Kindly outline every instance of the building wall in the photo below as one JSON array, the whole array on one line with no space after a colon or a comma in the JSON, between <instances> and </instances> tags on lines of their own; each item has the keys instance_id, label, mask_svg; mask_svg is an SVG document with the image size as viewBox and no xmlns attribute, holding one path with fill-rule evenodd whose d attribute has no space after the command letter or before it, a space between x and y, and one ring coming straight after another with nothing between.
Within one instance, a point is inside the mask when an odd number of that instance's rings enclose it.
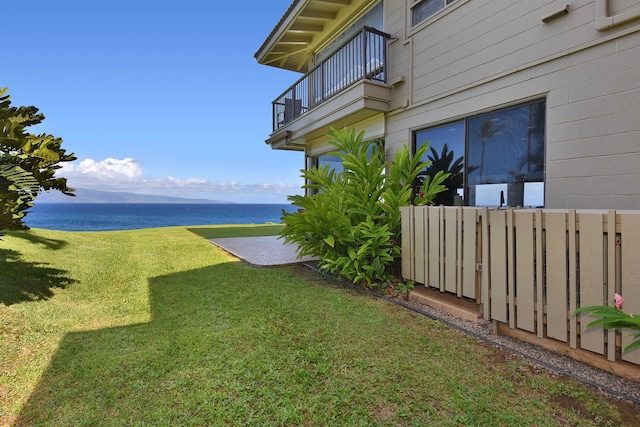
<instances>
[{"instance_id":1,"label":"building wall","mask_svg":"<svg viewBox=\"0 0 640 427\"><path fill-rule=\"evenodd\" d=\"M392 112L386 116L386 146L390 156L403 144L412 142L412 131L528 100L545 97L547 101L546 130L546 208L567 208L640 209L640 17L602 31L596 30L597 2L606 2L611 14L640 14L640 2L628 0L575 0L571 2L531 0L458 0L413 30L409 28L408 0L385 0L385 30L396 38L389 45L390 81L394 82ZM541 18L563 7L570 3L568 14L544 24Z\"/></svg>"}]
</instances>

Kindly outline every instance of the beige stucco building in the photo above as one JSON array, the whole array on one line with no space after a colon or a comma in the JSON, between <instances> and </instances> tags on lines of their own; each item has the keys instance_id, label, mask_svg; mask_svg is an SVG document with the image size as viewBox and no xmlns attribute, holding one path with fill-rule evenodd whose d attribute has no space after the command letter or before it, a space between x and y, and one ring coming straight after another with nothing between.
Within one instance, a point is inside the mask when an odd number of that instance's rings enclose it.
<instances>
[{"instance_id":1,"label":"beige stucco building","mask_svg":"<svg viewBox=\"0 0 640 427\"><path fill-rule=\"evenodd\" d=\"M431 140L432 154L441 155L445 144L463 163L464 180L457 191L467 206L498 206L503 195L505 205L556 208L640 209L640 0L294 0L255 55L259 63L300 72L300 80L280 94L274 92L272 132L266 142L274 149L305 151L308 165L332 161L326 136L332 125L366 131L366 138L384 138L388 160L403 143L414 147Z\"/></svg>"}]
</instances>

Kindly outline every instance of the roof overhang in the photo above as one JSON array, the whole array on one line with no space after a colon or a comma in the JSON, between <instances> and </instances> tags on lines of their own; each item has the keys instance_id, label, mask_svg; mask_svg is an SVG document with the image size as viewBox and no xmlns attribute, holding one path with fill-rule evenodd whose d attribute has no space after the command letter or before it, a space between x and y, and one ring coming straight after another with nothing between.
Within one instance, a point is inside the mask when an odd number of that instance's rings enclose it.
<instances>
[{"instance_id":1,"label":"roof overhang","mask_svg":"<svg viewBox=\"0 0 640 427\"><path fill-rule=\"evenodd\" d=\"M312 66L312 56L365 12L380 0L294 0L288 9L254 56L259 63L293 71L307 73Z\"/></svg>"}]
</instances>

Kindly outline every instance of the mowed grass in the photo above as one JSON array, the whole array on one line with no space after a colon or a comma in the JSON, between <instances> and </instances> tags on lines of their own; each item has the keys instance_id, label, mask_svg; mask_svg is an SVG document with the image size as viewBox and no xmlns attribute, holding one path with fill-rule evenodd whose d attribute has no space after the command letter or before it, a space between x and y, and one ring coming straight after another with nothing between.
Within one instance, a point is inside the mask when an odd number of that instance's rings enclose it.
<instances>
[{"instance_id":1,"label":"mowed grass","mask_svg":"<svg viewBox=\"0 0 640 427\"><path fill-rule=\"evenodd\" d=\"M591 389L562 378L554 378L437 322L388 302L335 284L300 266L257 268L239 261L205 240L217 227L194 228L174 227L116 232L64 232L44 230L11 233L0 242L0 424L23 426L88 426L321 425L352 426L379 425L468 426L638 425L638 407L606 397Z\"/></svg>"}]
</instances>

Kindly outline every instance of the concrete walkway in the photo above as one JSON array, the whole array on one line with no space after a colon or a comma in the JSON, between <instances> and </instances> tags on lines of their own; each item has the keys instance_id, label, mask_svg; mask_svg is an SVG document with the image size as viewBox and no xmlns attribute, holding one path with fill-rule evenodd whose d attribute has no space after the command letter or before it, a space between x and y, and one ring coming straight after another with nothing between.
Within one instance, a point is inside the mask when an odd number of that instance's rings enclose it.
<instances>
[{"instance_id":1,"label":"concrete walkway","mask_svg":"<svg viewBox=\"0 0 640 427\"><path fill-rule=\"evenodd\" d=\"M307 256L299 258L296 252L296 246L285 242L277 236L262 236L260 237L220 238L209 239L210 242L235 256L248 262L254 265L263 266L270 266L292 264L302 262L312 261L317 258Z\"/></svg>"}]
</instances>

